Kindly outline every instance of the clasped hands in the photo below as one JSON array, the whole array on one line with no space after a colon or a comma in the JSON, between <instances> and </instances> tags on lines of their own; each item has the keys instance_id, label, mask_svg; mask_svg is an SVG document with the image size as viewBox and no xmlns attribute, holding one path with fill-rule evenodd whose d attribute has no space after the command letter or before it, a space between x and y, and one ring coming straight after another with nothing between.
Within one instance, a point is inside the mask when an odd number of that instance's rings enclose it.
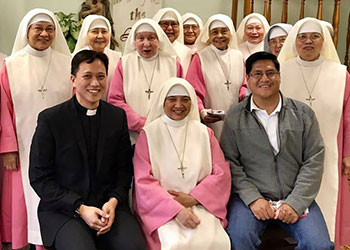
<instances>
[{"instance_id":1,"label":"clasped hands","mask_svg":"<svg viewBox=\"0 0 350 250\"><path fill-rule=\"evenodd\" d=\"M115 208L116 208L118 204L118 200L115 198L110 198L109 201L104 204L101 209L91 206L81 205L79 212L80 216L85 222L89 227L97 231L97 236L107 233L111 228L114 221L115 215Z\"/></svg>"},{"instance_id":2,"label":"clasped hands","mask_svg":"<svg viewBox=\"0 0 350 250\"><path fill-rule=\"evenodd\" d=\"M255 217L259 220L278 219L287 224L293 224L298 221L299 217L299 216L294 209L287 204L285 203L283 204L276 210L272 207L268 201L262 198L260 198L250 204L249 206Z\"/></svg>"},{"instance_id":3,"label":"clasped hands","mask_svg":"<svg viewBox=\"0 0 350 250\"><path fill-rule=\"evenodd\" d=\"M186 194L182 192L177 192L172 190L168 190L168 193L172 195L174 199L182 205L185 207L180 210L180 211L175 217L182 225L188 228L194 229L195 228L199 225L200 221L200 220L196 214L192 211L191 207L196 205L199 204L197 200L192 196L188 194Z\"/></svg>"}]
</instances>

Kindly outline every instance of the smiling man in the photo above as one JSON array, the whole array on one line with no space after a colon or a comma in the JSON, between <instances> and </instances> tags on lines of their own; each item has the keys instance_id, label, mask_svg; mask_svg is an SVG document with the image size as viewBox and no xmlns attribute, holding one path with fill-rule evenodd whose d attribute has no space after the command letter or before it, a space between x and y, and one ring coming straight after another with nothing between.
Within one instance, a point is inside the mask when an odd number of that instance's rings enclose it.
<instances>
[{"instance_id":1,"label":"smiling man","mask_svg":"<svg viewBox=\"0 0 350 250\"><path fill-rule=\"evenodd\" d=\"M76 89L76 93L70 100L44 111L39 114L37 126L32 143L30 155L30 178L32 186L41 199L38 210L38 214L44 245L58 249L93 250L101 247L108 250L119 249L141 250L145 248L141 232L128 207L128 191L130 187L132 173L131 148L126 121L126 116L123 110L101 100L107 83L108 58L104 53L87 50L83 50L75 55L72 61L71 76L71 81Z\"/></svg>"},{"instance_id":2,"label":"smiling man","mask_svg":"<svg viewBox=\"0 0 350 250\"><path fill-rule=\"evenodd\" d=\"M279 63L274 55L266 52L256 52L246 60L246 71L248 83L252 94L239 104L229 110L225 120L221 137L221 144L226 160L230 162L232 177L232 191L231 198L228 208L228 218L229 224L227 230L230 236L232 244L232 249L257 249L261 242L259 238L269 223L274 220L283 228L287 230L298 242L298 249L333 249L334 245L330 240L323 216L317 204L314 200L319 189L323 171L324 147L317 120L311 108L300 102L283 96L279 91L280 84Z\"/></svg>"}]
</instances>

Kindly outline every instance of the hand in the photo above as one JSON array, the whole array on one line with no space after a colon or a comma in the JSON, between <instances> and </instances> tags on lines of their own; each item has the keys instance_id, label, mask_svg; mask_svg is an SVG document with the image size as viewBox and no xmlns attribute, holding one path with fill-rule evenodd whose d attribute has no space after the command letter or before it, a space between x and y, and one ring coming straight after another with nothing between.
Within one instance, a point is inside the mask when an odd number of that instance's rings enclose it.
<instances>
[{"instance_id":1,"label":"hand","mask_svg":"<svg viewBox=\"0 0 350 250\"><path fill-rule=\"evenodd\" d=\"M86 223L89 227L97 231L98 231L105 227L107 225L108 217L110 216L103 211L102 210L92 206L81 205L79 209L79 212L80 216Z\"/></svg>"},{"instance_id":2,"label":"hand","mask_svg":"<svg viewBox=\"0 0 350 250\"><path fill-rule=\"evenodd\" d=\"M168 190L168 193L172 195L176 201L177 201L182 205L187 208L199 204L197 200L192 196L190 194L186 194L181 192L179 192L172 190Z\"/></svg>"},{"instance_id":3,"label":"hand","mask_svg":"<svg viewBox=\"0 0 350 250\"><path fill-rule=\"evenodd\" d=\"M350 157L344 157L342 163L342 174L347 177L347 178L350 183Z\"/></svg>"},{"instance_id":4,"label":"hand","mask_svg":"<svg viewBox=\"0 0 350 250\"><path fill-rule=\"evenodd\" d=\"M101 235L108 232L110 229L114 221L115 215L115 208L116 208L118 204L118 200L116 198L112 197L110 200L103 205L102 210L104 212L107 214L108 218L102 217L101 216L101 221L103 222L107 222L107 225L102 228L97 232L97 236Z\"/></svg>"},{"instance_id":5,"label":"hand","mask_svg":"<svg viewBox=\"0 0 350 250\"><path fill-rule=\"evenodd\" d=\"M2 156L3 158L3 165L5 169L14 171L15 169L16 171L19 164L18 163L18 153L16 152L12 152L8 153L4 153Z\"/></svg>"},{"instance_id":6,"label":"hand","mask_svg":"<svg viewBox=\"0 0 350 250\"><path fill-rule=\"evenodd\" d=\"M255 217L259 220L266 220L274 218L275 212L274 214L274 210L272 207L269 203L269 202L262 198L260 198L250 204L249 206Z\"/></svg>"},{"instance_id":7,"label":"hand","mask_svg":"<svg viewBox=\"0 0 350 250\"><path fill-rule=\"evenodd\" d=\"M219 121L222 120L221 116L208 113L203 113L205 112L201 113L201 117L204 122L207 123L214 123Z\"/></svg>"},{"instance_id":8,"label":"hand","mask_svg":"<svg viewBox=\"0 0 350 250\"><path fill-rule=\"evenodd\" d=\"M284 203L276 211L274 219L278 219L287 224L294 224L299 218L299 216L293 208L288 205L289 204Z\"/></svg>"},{"instance_id":9,"label":"hand","mask_svg":"<svg viewBox=\"0 0 350 250\"><path fill-rule=\"evenodd\" d=\"M199 225L200 221L198 217L193 213L193 211L188 208L183 208L176 216L175 218L184 226L188 228L194 229L195 228Z\"/></svg>"}]
</instances>

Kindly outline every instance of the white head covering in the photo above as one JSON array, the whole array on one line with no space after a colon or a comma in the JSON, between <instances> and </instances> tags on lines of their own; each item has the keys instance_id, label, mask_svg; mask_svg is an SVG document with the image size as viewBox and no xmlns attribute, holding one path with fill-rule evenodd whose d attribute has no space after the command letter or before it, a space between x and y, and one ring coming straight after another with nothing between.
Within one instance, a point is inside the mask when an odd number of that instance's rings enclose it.
<instances>
[{"instance_id":1,"label":"white head covering","mask_svg":"<svg viewBox=\"0 0 350 250\"><path fill-rule=\"evenodd\" d=\"M247 24L250 19L254 18L253 20L255 23L254 19L258 19L262 25L266 34L270 27L265 17L262 15L258 13L252 13L244 17L239 26L237 30L237 38L238 44L240 44L246 41L245 36L245 28Z\"/></svg>"},{"instance_id":2,"label":"white head covering","mask_svg":"<svg viewBox=\"0 0 350 250\"><path fill-rule=\"evenodd\" d=\"M326 27L330 33L331 36L335 35L334 34L334 29L331 23L328 22L323 20L318 20L320 21L322 25L326 26Z\"/></svg>"},{"instance_id":3,"label":"white head covering","mask_svg":"<svg viewBox=\"0 0 350 250\"><path fill-rule=\"evenodd\" d=\"M87 42L87 35L89 30L93 28L107 28L107 29L111 35L111 27L109 22L108 19L103 16L99 15L88 15L83 21L81 29L79 35L74 52L73 51L73 55L88 45ZM106 48L109 48L110 42L109 40Z\"/></svg>"},{"instance_id":4,"label":"white head covering","mask_svg":"<svg viewBox=\"0 0 350 250\"><path fill-rule=\"evenodd\" d=\"M194 19L198 26L199 26L201 32L203 28L203 23L199 16L195 15L197 14L189 13L185 13L181 18L181 22L183 26L186 22L188 20Z\"/></svg>"},{"instance_id":5,"label":"white head covering","mask_svg":"<svg viewBox=\"0 0 350 250\"><path fill-rule=\"evenodd\" d=\"M181 21L181 16L178 11L172 8L161 8L163 9L159 9L158 12L154 15L152 19L158 24L162 19L165 14L167 17L168 18L172 17L175 18L171 20L175 20L179 22L179 28L180 28L179 32L180 32L178 37L176 40L181 43L184 43L183 30L183 25ZM171 13L168 13L169 12Z\"/></svg>"},{"instance_id":6,"label":"white head covering","mask_svg":"<svg viewBox=\"0 0 350 250\"><path fill-rule=\"evenodd\" d=\"M188 94L191 100L191 110L189 114L186 116L191 120L195 120L200 121L199 114L198 106L195 92L191 84L189 84L187 80L181 78L173 77L168 80L168 81L164 83L157 98L154 98L154 101L152 102L150 111L147 118L145 126L150 123L164 114L164 102L167 96L169 91L176 85L180 85L184 87Z\"/></svg>"},{"instance_id":7,"label":"white head covering","mask_svg":"<svg viewBox=\"0 0 350 250\"><path fill-rule=\"evenodd\" d=\"M224 23L228 28L230 31L231 37L230 42L228 46L232 49L238 49L238 47L235 29L234 28L233 23L231 18L225 15L221 14L216 14L210 17L209 17L205 25L204 26L203 30L197 39L195 43L195 45L198 49L199 50L209 45L209 29L212 23L216 21L220 21Z\"/></svg>"},{"instance_id":8,"label":"white head covering","mask_svg":"<svg viewBox=\"0 0 350 250\"><path fill-rule=\"evenodd\" d=\"M335 62L340 63L338 55L331 37L325 26L321 24L319 20L309 17L305 17L307 18L302 19L295 23L286 40L284 44L278 57L279 62L281 63L293 58L297 57L298 55L295 45L296 38L298 34L300 29L303 25L303 24L307 22L311 22L319 26L322 32L323 38L324 39L322 49L320 53L323 57L327 59Z\"/></svg>"},{"instance_id":9,"label":"white head covering","mask_svg":"<svg viewBox=\"0 0 350 250\"><path fill-rule=\"evenodd\" d=\"M172 45L166 35L161 28L157 22L153 20L148 18L143 18L145 19L141 19L134 24L131 30L128 38L126 42L123 55L125 55L132 52L136 50L135 41L136 30L137 30L140 25L146 24L150 25L155 31L157 35L159 43L159 51L165 54L167 54L173 56L177 56L177 55Z\"/></svg>"},{"instance_id":10,"label":"white head covering","mask_svg":"<svg viewBox=\"0 0 350 250\"><path fill-rule=\"evenodd\" d=\"M269 41L273 38L280 36L287 36L288 34L291 30L293 26L289 24L282 23L278 23L273 25L272 25L266 34L264 40L264 51L271 53L271 51L269 47ZM275 32L276 31L278 32Z\"/></svg>"},{"instance_id":11,"label":"white head covering","mask_svg":"<svg viewBox=\"0 0 350 250\"><path fill-rule=\"evenodd\" d=\"M38 22L45 21L43 22L48 22L54 25L54 22L51 17L45 14L38 14L34 16L30 21L28 25L28 27L33 24Z\"/></svg>"},{"instance_id":12,"label":"white head covering","mask_svg":"<svg viewBox=\"0 0 350 250\"><path fill-rule=\"evenodd\" d=\"M150 24L146 23L139 25L136 30L135 33L146 32L151 32L156 33L156 32Z\"/></svg>"},{"instance_id":13,"label":"white head covering","mask_svg":"<svg viewBox=\"0 0 350 250\"><path fill-rule=\"evenodd\" d=\"M173 85L173 86L169 91L167 94L167 97L172 96L189 96L189 94L185 87L180 84L175 84L177 85Z\"/></svg>"},{"instance_id":14,"label":"white head covering","mask_svg":"<svg viewBox=\"0 0 350 250\"><path fill-rule=\"evenodd\" d=\"M22 49L28 44L27 35L29 24L30 24L32 19L39 14L43 14L49 16L52 22L53 20L55 27L55 38L53 42L50 47L55 50L67 55L70 56L70 52L63 34L60 26L56 18L52 12L48 10L38 8L36 9L31 10L25 15L20 23L17 33L12 51L11 55L12 54Z\"/></svg>"}]
</instances>

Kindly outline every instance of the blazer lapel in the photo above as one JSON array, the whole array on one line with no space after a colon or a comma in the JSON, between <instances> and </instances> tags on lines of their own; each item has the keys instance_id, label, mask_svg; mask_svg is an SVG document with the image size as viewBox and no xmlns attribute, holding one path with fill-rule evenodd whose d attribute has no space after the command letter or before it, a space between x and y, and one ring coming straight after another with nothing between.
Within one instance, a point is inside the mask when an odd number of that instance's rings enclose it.
<instances>
[{"instance_id":1,"label":"blazer lapel","mask_svg":"<svg viewBox=\"0 0 350 250\"><path fill-rule=\"evenodd\" d=\"M106 113L105 107L103 101L100 101L100 121L98 137L97 150L97 170L98 172L101 165L104 148L105 142L106 129L108 122L108 116Z\"/></svg>"},{"instance_id":2,"label":"blazer lapel","mask_svg":"<svg viewBox=\"0 0 350 250\"><path fill-rule=\"evenodd\" d=\"M76 138L78 144L83 156L84 164L87 168L88 166L88 160L86 144L84 136L82 127L80 122L79 119L76 106L74 102L74 99L72 98L69 103L69 109L68 116L70 121L69 122L72 127L72 131L74 135Z\"/></svg>"}]
</instances>

